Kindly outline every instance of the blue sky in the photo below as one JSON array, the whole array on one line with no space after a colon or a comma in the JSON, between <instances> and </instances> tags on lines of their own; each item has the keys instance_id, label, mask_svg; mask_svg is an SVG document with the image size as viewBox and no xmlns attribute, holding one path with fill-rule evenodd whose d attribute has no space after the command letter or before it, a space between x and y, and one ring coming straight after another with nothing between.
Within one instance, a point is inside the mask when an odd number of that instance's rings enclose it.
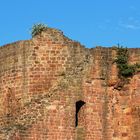
<instances>
[{"instance_id":1,"label":"blue sky","mask_svg":"<svg viewBox=\"0 0 140 140\"><path fill-rule=\"evenodd\" d=\"M63 31L65 35L72 39L80 42L87 47L94 47L99 45L103 46L110 47L119 43L122 45L129 47L140 47L140 0L1 0L0 5L0 46L5 44L19 40L24 40L32 38L29 31L33 24L38 23L44 23L51 27L57 28Z\"/></svg>"}]
</instances>

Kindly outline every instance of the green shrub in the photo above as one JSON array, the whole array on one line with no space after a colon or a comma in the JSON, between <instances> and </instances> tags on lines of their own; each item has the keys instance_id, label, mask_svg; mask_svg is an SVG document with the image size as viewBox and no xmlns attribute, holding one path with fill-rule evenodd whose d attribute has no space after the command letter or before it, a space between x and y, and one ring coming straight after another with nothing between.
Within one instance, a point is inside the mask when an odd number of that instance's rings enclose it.
<instances>
[{"instance_id":1,"label":"green shrub","mask_svg":"<svg viewBox=\"0 0 140 140\"><path fill-rule=\"evenodd\" d=\"M47 30L48 26L47 28L47 25L39 23L40 24L35 24L32 26L31 33L32 37L36 36L37 35L41 34L41 32Z\"/></svg>"},{"instance_id":2,"label":"green shrub","mask_svg":"<svg viewBox=\"0 0 140 140\"><path fill-rule=\"evenodd\" d=\"M115 61L119 70L119 77L121 78L125 77L125 78L133 76L136 71L136 70L139 65L138 64L132 65L128 64L128 49L127 48L123 48L123 46L119 47L121 46L118 46L117 51L117 57Z\"/></svg>"},{"instance_id":3,"label":"green shrub","mask_svg":"<svg viewBox=\"0 0 140 140\"><path fill-rule=\"evenodd\" d=\"M122 67L120 69L120 75L124 77L129 77L134 75L135 71L136 71L134 66L130 65L122 65Z\"/></svg>"}]
</instances>

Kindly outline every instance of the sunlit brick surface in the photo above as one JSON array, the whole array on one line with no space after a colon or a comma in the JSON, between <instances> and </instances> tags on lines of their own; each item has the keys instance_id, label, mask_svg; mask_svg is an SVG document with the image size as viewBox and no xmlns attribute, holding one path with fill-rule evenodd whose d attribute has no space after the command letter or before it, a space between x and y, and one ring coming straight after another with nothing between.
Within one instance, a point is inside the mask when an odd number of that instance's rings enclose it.
<instances>
[{"instance_id":1,"label":"sunlit brick surface","mask_svg":"<svg viewBox=\"0 0 140 140\"><path fill-rule=\"evenodd\" d=\"M119 82L117 69L115 63L113 63L116 55L116 48L108 48L98 47L91 49L84 48L80 43L71 40L64 36L62 32L55 29L48 28L48 30L30 40L25 41L21 41L3 46L0 49L0 128L0 140L140 140L140 73L136 73L124 87L120 90L116 89L116 87ZM129 63L140 63L140 49L129 49ZM77 127L76 124L76 102L81 101L85 103L79 109L77 113Z\"/></svg>"}]
</instances>

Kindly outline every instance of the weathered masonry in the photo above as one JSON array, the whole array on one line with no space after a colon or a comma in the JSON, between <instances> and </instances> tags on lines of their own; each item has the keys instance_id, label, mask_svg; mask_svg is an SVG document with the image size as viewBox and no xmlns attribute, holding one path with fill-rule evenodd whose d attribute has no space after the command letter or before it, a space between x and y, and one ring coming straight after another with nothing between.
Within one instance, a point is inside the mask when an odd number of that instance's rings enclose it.
<instances>
[{"instance_id":1,"label":"weathered masonry","mask_svg":"<svg viewBox=\"0 0 140 140\"><path fill-rule=\"evenodd\" d=\"M71 40L64 36L62 32L55 29L48 28L48 30L30 40L17 42L0 47L0 126L0 140L140 140L140 73L138 72L132 77L130 78L129 83L125 84L120 91L116 87L119 82L118 74L118 70L115 63L113 63L116 56L116 48L110 48L98 47L90 49L85 48L77 42ZM129 49L129 64L140 63L140 49Z\"/></svg>"}]
</instances>

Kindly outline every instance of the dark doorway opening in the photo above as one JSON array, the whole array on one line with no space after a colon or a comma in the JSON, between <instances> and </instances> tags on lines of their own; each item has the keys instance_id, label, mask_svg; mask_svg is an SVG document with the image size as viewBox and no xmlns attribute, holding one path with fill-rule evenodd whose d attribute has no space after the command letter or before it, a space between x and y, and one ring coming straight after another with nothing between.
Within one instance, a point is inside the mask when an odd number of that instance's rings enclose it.
<instances>
[{"instance_id":1,"label":"dark doorway opening","mask_svg":"<svg viewBox=\"0 0 140 140\"><path fill-rule=\"evenodd\" d=\"M81 108L85 103L84 101L80 100L81 101L77 101L76 104L76 108L75 121L75 127L79 126L78 125L78 114Z\"/></svg>"}]
</instances>

